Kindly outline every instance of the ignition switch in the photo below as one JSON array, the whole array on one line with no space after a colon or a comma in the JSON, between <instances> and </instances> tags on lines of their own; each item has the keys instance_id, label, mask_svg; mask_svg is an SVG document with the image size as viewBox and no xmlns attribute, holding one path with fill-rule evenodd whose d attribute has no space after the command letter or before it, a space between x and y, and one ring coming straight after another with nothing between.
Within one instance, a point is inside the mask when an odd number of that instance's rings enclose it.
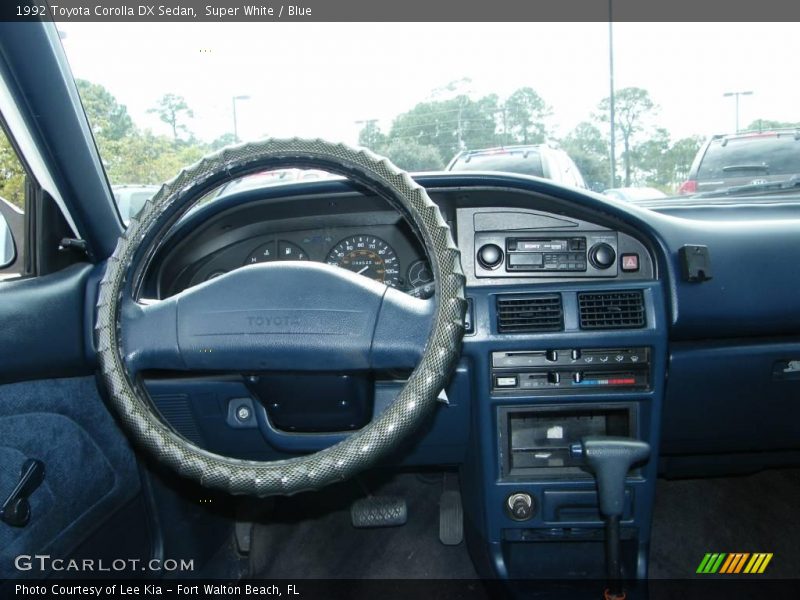
<instances>
[{"instance_id":1,"label":"ignition switch","mask_svg":"<svg viewBox=\"0 0 800 600\"><path fill-rule=\"evenodd\" d=\"M534 501L530 494L522 492L518 492L508 496L506 503L507 512L511 518L517 521L525 521L531 519L534 513Z\"/></svg>"}]
</instances>

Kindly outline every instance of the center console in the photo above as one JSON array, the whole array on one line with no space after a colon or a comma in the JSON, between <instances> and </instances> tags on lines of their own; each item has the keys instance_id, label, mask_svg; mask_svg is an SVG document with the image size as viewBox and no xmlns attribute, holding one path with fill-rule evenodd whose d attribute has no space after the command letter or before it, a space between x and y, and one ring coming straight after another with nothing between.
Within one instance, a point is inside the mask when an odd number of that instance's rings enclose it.
<instances>
[{"instance_id":1,"label":"center console","mask_svg":"<svg viewBox=\"0 0 800 600\"><path fill-rule=\"evenodd\" d=\"M666 314L664 296L651 249L632 232L581 219L530 209L497 210L464 208L457 211L459 244L467 282L473 330L465 339L464 351L476 369L472 438L478 440L462 471L463 487L480 492L464 501L468 522L472 521L471 552L486 576L514 579L604 579L606 572L605 531L595 477L575 451L586 438L604 437L641 440L653 449L649 460L632 468L625 479L619 530L620 561L625 578L645 578L658 456L659 424L666 365Z\"/></svg>"}]
</instances>

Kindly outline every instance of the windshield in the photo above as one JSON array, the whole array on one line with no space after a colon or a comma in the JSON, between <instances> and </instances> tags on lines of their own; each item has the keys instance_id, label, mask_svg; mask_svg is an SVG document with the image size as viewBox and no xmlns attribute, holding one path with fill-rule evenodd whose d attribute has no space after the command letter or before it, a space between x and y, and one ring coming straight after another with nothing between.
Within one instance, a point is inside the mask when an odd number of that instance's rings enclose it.
<instances>
[{"instance_id":1,"label":"windshield","mask_svg":"<svg viewBox=\"0 0 800 600\"><path fill-rule=\"evenodd\" d=\"M69 22L57 25L110 182L114 186L158 185L204 155L236 142L269 137L316 137L368 147L409 171L452 170L511 171L568 182L557 165L572 164L590 190L598 192L624 188L626 200L702 193L710 180L725 188L772 176L798 172L799 144L792 135L752 139L736 138L737 132L786 130L799 123L794 80L762 65L774 64L774 56L791 56L800 51L794 24L726 23L614 23L613 28L614 93L612 113L608 23L414 23L413 36L405 23L156 23L98 24ZM320 173L260 173L241 186L288 185L321 177ZM546 147L570 159L550 160L539 152L482 154L476 151L518 146ZM698 158L716 135L730 138L726 145L714 140L701 162ZM134 199L125 209L130 213L140 203Z\"/></svg>"}]
</instances>

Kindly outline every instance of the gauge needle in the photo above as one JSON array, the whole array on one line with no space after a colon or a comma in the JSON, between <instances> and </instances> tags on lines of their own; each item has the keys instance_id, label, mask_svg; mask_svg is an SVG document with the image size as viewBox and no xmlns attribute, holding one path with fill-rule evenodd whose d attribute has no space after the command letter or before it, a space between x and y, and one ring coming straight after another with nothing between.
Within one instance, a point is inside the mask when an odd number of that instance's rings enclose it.
<instances>
[{"instance_id":1,"label":"gauge needle","mask_svg":"<svg viewBox=\"0 0 800 600\"><path fill-rule=\"evenodd\" d=\"M366 271L368 270L369 266L364 266L364 267L355 273L359 274L363 274Z\"/></svg>"}]
</instances>

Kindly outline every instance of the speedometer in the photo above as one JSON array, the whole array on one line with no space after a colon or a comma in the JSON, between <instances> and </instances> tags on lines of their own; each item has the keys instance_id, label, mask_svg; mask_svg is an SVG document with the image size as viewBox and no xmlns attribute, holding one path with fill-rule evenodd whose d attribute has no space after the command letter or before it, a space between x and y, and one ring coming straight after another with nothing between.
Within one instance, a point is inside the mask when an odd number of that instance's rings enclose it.
<instances>
[{"instance_id":1,"label":"speedometer","mask_svg":"<svg viewBox=\"0 0 800 600\"><path fill-rule=\"evenodd\" d=\"M393 287L398 287L400 278L399 262L394 249L381 239L370 235L356 235L344 239L331 249L326 259L326 263L347 269Z\"/></svg>"}]
</instances>

